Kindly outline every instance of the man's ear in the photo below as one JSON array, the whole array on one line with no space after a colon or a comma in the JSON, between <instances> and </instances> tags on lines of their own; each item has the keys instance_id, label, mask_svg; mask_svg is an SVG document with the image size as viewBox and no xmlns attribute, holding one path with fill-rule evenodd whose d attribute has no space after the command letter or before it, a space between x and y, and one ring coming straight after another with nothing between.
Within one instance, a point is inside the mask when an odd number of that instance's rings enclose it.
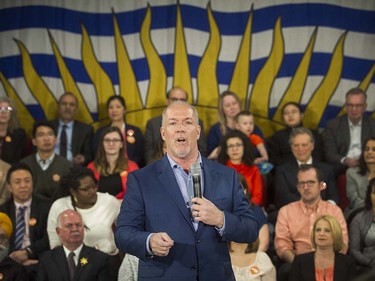
<instances>
[{"instance_id":1,"label":"man's ear","mask_svg":"<svg viewBox=\"0 0 375 281\"><path fill-rule=\"evenodd\" d=\"M164 142L165 140L165 132L162 126L160 129L160 131L161 137Z\"/></svg>"},{"instance_id":2,"label":"man's ear","mask_svg":"<svg viewBox=\"0 0 375 281\"><path fill-rule=\"evenodd\" d=\"M321 182L320 183L320 190L325 190L327 188L327 184L323 181Z\"/></svg>"}]
</instances>

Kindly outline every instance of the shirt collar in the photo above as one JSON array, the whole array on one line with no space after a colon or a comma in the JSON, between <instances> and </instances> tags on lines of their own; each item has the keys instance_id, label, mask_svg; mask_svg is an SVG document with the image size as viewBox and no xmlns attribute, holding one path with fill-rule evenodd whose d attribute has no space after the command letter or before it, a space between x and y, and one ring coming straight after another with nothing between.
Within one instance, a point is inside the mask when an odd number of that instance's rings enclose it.
<instances>
[{"instance_id":1,"label":"shirt collar","mask_svg":"<svg viewBox=\"0 0 375 281\"><path fill-rule=\"evenodd\" d=\"M313 164L312 157L311 155L309 159L309 160L304 163L303 163L296 159L298 164L299 167L301 164L309 164L309 165Z\"/></svg>"},{"instance_id":2,"label":"shirt collar","mask_svg":"<svg viewBox=\"0 0 375 281\"><path fill-rule=\"evenodd\" d=\"M54 151L52 154L48 159L44 160L42 160L38 153L36 153L36 159L38 163L42 161L42 162L44 161L44 165L45 164L49 163L48 164L52 162L55 156L55 155Z\"/></svg>"},{"instance_id":3,"label":"shirt collar","mask_svg":"<svg viewBox=\"0 0 375 281\"><path fill-rule=\"evenodd\" d=\"M306 206L306 204L301 200L300 199L299 204L304 214L305 214L312 213L308 211L310 210L314 210L312 211L317 212L319 211L322 200L323 199L319 199L319 200L314 207Z\"/></svg>"},{"instance_id":4,"label":"shirt collar","mask_svg":"<svg viewBox=\"0 0 375 281\"><path fill-rule=\"evenodd\" d=\"M61 126L66 125L69 129L73 127L74 121L74 120L71 121L67 123L65 123L60 120L59 121L59 127L63 127Z\"/></svg>"},{"instance_id":5,"label":"shirt collar","mask_svg":"<svg viewBox=\"0 0 375 281\"><path fill-rule=\"evenodd\" d=\"M349 127L357 126L361 126L362 122L362 118L363 119L362 117L359 122L357 124L353 124L349 118L348 116L348 119Z\"/></svg>"},{"instance_id":6,"label":"shirt collar","mask_svg":"<svg viewBox=\"0 0 375 281\"><path fill-rule=\"evenodd\" d=\"M78 260L78 258L83 246L83 242L78 248L73 251L75 254L75 255L77 258ZM68 249L63 245L63 248L66 256L68 259L68 256L71 251Z\"/></svg>"},{"instance_id":7,"label":"shirt collar","mask_svg":"<svg viewBox=\"0 0 375 281\"><path fill-rule=\"evenodd\" d=\"M176 167L180 167L182 170L182 167L167 154L169 153L166 153L166 155L172 169ZM197 162L199 162L201 166L202 167L203 167L201 155L199 151L198 152L198 158Z\"/></svg>"},{"instance_id":8,"label":"shirt collar","mask_svg":"<svg viewBox=\"0 0 375 281\"><path fill-rule=\"evenodd\" d=\"M28 210L30 208L32 199L31 197L29 200L23 203L21 203L14 201L14 202L16 209L17 211L18 209L18 208L22 206L26 206Z\"/></svg>"}]
</instances>

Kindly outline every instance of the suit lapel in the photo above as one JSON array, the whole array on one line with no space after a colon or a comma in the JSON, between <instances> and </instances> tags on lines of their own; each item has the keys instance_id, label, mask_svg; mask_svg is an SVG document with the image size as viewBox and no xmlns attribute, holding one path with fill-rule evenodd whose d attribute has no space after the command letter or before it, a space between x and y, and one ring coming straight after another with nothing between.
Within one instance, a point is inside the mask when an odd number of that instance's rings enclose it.
<instances>
[{"instance_id":1,"label":"suit lapel","mask_svg":"<svg viewBox=\"0 0 375 281\"><path fill-rule=\"evenodd\" d=\"M80 277L83 273L87 265L90 260L89 254L90 250L84 244L79 255L75 276L74 280L80 280Z\"/></svg>"},{"instance_id":2,"label":"suit lapel","mask_svg":"<svg viewBox=\"0 0 375 281\"><path fill-rule=\"evenodd\" d=\"M77 144L77 140L79 140L81 136L80 137L79 123L78 125L76 121L73 122L73 127L71 139L71 141L72 151L73 157L75 153L76 155L76 151L78 151Z\"/></svg>"},{"instance_id":3,"label":"suit lapel","mask_svg":"<svg viewBox=\"0 0 375 281\"><path fill-rule=\"evenodd\" d=\"M54 258L53 262L55 263L57 268L59 269L60 273L64 280L70 281L68 265L67 264L67 259L64 251L62 246L59 246L54 253ZM59 274L57 271L56 274Z\"/></svg>"},{"instance_id":4,"label":"suit lapel","mask_svg":"<svg viewBox=\"0 0 375 281\"><path fill-rule=\"evenodd\" d=\"M158 175L158 178L160 182L160 186L166 189L166 190L170 195L171 199L176 205L179 210L183 215L185 219L190 226L195 231L191 221L191 215L189 210L186 205L183 197L179 188L179 186L171 167L167 157L166 156L161 159L163 160L158 161L157 171Z\"/></svg>"}]
</instances>

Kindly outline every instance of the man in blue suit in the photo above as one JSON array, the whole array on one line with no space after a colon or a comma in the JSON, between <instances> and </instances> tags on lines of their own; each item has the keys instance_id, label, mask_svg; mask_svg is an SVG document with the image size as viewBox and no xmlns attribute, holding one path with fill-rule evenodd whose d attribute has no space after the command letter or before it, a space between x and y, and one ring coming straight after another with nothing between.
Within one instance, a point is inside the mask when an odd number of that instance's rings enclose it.
<instances>
[{"instance_id":1,"label":"man in blue suit","mask_svg":"<svg viewBox=\"0 0 375 281\"><path fill-rule=\"evenodd\" d=\"M139 258L138 280L213 280L217 281L226 280L235 280L231 265L227 244L228 240L244 243L252 243L258 236L258 223L254 216L244 195L234 170L203 158L199 153L197 143L200 133L200 127L198 123L198 115L194 107L185 102L175 102L167 107L163 114L161 135L167 146L167 154L162 159L129 174L127 185L127 189L118 219L115 237L118 248ZM192 164L199 162L202 169L201 183L203 192L203 198L193 197L189 168Z\"/></svg>"}]
</instances>

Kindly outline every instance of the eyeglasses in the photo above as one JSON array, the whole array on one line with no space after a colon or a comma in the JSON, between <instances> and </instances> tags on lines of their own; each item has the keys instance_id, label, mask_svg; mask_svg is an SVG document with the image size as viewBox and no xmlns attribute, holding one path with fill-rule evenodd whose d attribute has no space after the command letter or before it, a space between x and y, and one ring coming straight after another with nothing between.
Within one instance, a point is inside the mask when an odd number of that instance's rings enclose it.
<instances>
[{"instance_id":1,"label":"eyeglasses","mask_svg":"<svg viewBox=\"0 0 375 281\"><path fill-rule=\"evenodd\" d=\"M365 104L353 104L347 103L346 106L347 108L352 109L357 109L357 108L359 109L363 107L364 107Z\"/></svg>"},{"instance_id":2,"label":"eyeglasses","mask_svg":"<svg viewBox=\"0 0 375 281\"><path fill-rule=\"evenodd\" d=\"M79 190L83 192L96 191L98 189L98 185L96 184L94 184L89 186L76 188Z\"/></svg>"},{"instance_id":3,"label":"eyeglasses","mask_svg":"<svg viewBox=\"0 0 375 281\"><path fill-rule=\"evenodd\" d=\"M307 180L309 181L301 181L297 183L297 187L299 188L303 188L306 184L309 187L313 187L314 185L317 181L311 180Z\"/></svg>"},{"instance_id":4,"label":"eyeglasses","mask_svg":"<svg viewBox=\"0 0 375 281\"><path fill-rule=\"evenodd\" d=\"M227 146L227 149L230 149L239 148L243 146L243 144L238 143L236 144L231 144Z\"/></svg>"},{"instance_id":5,"label":"eyeglasses","mask_svg":"<svg viewBox=\"0 0 375 281\"><path fill-rule=\"evenodd\" d=\"M105 138L104 137L103 142L108 143L119 143L123 141L120 139L111 139Z\"/></svg>"},{"instance_id":6,"label":"eyeglasses","mask_svg":"<svg viewBox=\"0 0 375 281\"><path fill-rule=\"evenodd\" d=\"M172 98L171 98L168 99L173 102L180 101L185 101L186 103L187 99Z\"/></svg>"},{"instance_id":7,"label":"eyeglasses","mask_svg":"<svg viewBox=\"0 0 375 281\"><path fill-rule=\"evenodd\" d=\"M13 110L13 108L9 106L5 107L0 107L0 112L12 112Z\"/></svg>"}]
</instances>

